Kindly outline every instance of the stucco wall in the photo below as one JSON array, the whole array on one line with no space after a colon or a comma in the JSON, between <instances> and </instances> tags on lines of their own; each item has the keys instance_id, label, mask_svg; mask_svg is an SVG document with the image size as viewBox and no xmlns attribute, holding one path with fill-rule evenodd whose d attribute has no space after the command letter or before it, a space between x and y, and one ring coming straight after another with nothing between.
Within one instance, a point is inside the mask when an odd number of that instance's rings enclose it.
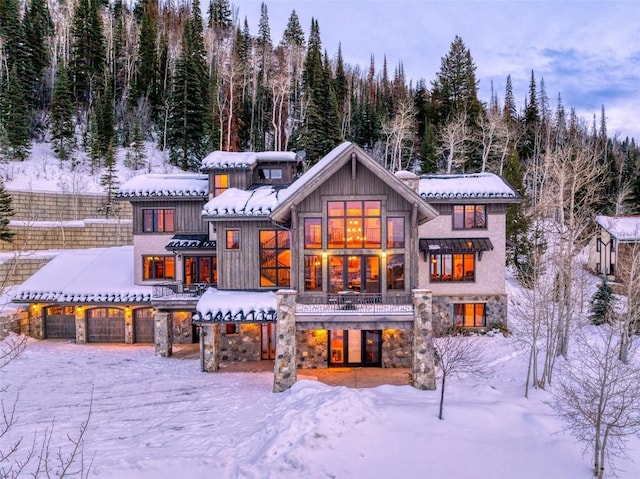
<instances>
[{"instance_id":1,"label":"stucco wall","mask_svg":"<svg viewBox=\"0 0 640 479\"><path fill-rule=\"evenodd\" d=\"M143 264L142 257L147 255L168 256L173 256L172 252L165 249L166 245L174 235L170 233L168 234L142 234L133 236L134 264L134 280L135 284L144 285L150 285L156 283L164 283L171 280L164 279L151 281L142 281ZM175 265L176 269L176 280L182 279L182 261L178 261L176 257Z\"/></svg>"}]
</instances>

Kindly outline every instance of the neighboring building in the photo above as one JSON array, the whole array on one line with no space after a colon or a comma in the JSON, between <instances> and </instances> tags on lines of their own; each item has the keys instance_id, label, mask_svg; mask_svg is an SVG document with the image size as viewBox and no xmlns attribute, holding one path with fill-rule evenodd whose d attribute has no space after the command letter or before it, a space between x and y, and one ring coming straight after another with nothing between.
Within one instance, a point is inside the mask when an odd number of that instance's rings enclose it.
<instances>
[{"instance_id":1,"label":"neighboring building","mask_svg":"<svg viewBox=\"0 0 640 479\"><path fill-rule=\"evenodd\" d=\"M287 152L243 153L214 152L203 160L202 174L142 175L124 183L118 196L133 206L133 283L153 288L151 303L154 309L156 352L169 356L178 330L182 341L200 341L206 370L216 370L219 361L276 359L276 370L303 368L346 366L414 367L414 378L431 365L416 367L427 332L422 322L432 315L434 325L443 328L456 326L481 331L506 323L507 309L505 286L505 221L507 204L522 201L517 192L494 173L417 176L408 172L391 173L354 144L344 142L302 175L300 158ZM189 329L192 319L207 335Z\"/></svg>"},{"instance_id":2,"label":"neighboring building","mask_svg":"<svg viewBox=\"0 0 640 479\"><path fill-rule=\"evenodd\" d=\"M633 261L637 262L640 258L640 216L596 216L597 232L590 243L588 265L591 271L604 276L610 281L623 284L627 282Z\"/></svg>"}]
</instances>

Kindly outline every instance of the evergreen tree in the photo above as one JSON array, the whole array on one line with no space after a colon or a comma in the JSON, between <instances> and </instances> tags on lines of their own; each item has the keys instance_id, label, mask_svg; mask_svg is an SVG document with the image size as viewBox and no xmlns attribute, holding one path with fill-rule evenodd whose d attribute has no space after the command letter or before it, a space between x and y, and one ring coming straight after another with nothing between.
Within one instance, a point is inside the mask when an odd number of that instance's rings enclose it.
<instances>
[{"instance_id":1,"label":"evergreen tree","mask_svg":"<svg viewBox=\"0 0 640 479\"><path fill-rule=\"evenodd\" d=\"M118 190L118 181L116 163L114 151L112 144L109 144L106 149L104 160L105 170L101 177L100 184L104 189L106 196L102 208L106 218L117 215L118 210L118 204L115 198L115 196Z\"/></svg>"},{"instance_id":2,"label":"evergreen tree","mask_svg":"<svg viewBox=\"0 0 640 479\"><path fill-rule=\"evenodd\" d=\"M115 136L114 94L112 88L112 82L108 81L98 97L95 111L97 151L100 157L105 157L107 153L107 149L113 144Z\"/></svg>"},{"instance_id":3,"label":"evergreen tree","mask_svg":"<svg viewBox=\"0 0 640 479\"><path fill-rule=\"evenodd\" d=\"M228 30L233 26L232 19L232 12L230 4L228 0L210 0L207 13L208 17L208 26L219 32Z\"/></svg>"},{"instance_id":4,"label":"evergreen tree","mask_svg":"<svg viewBox=\"0 0 640 479\"><path fill-rule=\"evenodd\" d=\"M2 122L6 131L9 154L12 159L23 161L28 157L30 149L30 126L29 111L22 84L18 75L18 69L16 64L14 63L5 82L6 86L2 89L3 93L0 97L0 122Z\"/></svg>"},{"instance_id":5,"label":"evergreen tree","mask_svg":"<svg viewBox=\"0 0 640 479\"><path fill-rule=\"evenodd\" d=\"M505 89L505 96L503 114L504 121L510 126L514 126L517 121L517 111L512 85L511 75L508 75L507 77Z\"/></svg>"},{"instance_id":6,"label":"evergreen tree","mask_svg":"<svg viewBox=\"0 0 640 479\"><path fill-rule=\"evenodd\" d=\"M134 122L132 136L132 142L125 156L124 165L133 170L139 170L143 168L147 165L146 152L138 120L136 119Z\"/></svg>"},{"instance_id":7,"label":"evergreen tree","mask_svg":"<svg viewBox=\"0 0 640 479\"><path fill-rule=\"evenodd\" d=\"M147 98L151 109L151 116L156 119L160 105L159 88L159 69L156 43L157 35L157 5L156 0L147 0L142 14L139 37L138 48L138 57L132 94L133 99L136 104L142 99Z\"/></svg>"},{"instance_id":8,"label":"evergreen tree","mask_svg":"<svg viewBox=\"0 0 640 479\"><path fill-rule=\"evenodd\" d=\"M590 317L592 324L597 325L608 323L613 319L615 299L612 289L604 278L603 279L601 285L594 295L591 302Z\"/></svg>"},{"instance_id":9,"label":"evergreen tree","mask_svg":"<svg viewBox=\"0 0 640 479\"><path fill-rule=\"evenodd\" d=\"M67 71L62 62L58 62L51 111L52 130L51 131L53 148L58 158L62 161L69 159L75 147L75 139L73 119L73 107L72 98Z\"/></svg>"},{"instance_id":10,"label":"evergreen tree","mask_svg":"<svg viewBox=\"0 0 640 479\"><path fill-rule=\"evenodd\" d=\"M48 106L48 96L45 91L45 70L50 64L50 56L48 44L54 33L54 25L47 4L46 0L32 0L25 14L24 21L26 48L33 77L33 83L30 87L31 91L30 95L34 101L33 106L40 109L44 108Z\"/></svg>"},{"instance_id":11,"label":"evergreen tree","mask_svg":"<svg viewBox=\"0 0 640 479\"><path fill-rule=\"evenodd\" d=\"M189 21L185 23L183 33L183 48L177 60L172 85L167 137L171 162L184 170L198 171L203 154L203 141L206 124L208 97L203 90L206 86L206 74L202 42L201 27L198 31L199 13L194 13Z\"/></svg>"},{"instance_id":12,"label":"evergreen tree","mask_svg":"<svg viewBox=\"0 0 640 479\"><path fill-rule=\"evenodd\" d=\"M29 60L29 55L27 50L24 26L20 13L20 4L18 0L0 0L0 35L5 56L6 65L1 66L9 73L15 64L20 79L24 82L25 80L30 81L32 76Z\"/></svg>"},{"instance_id":13,"label":"evergreen tree","mask_svg":"<svg viewBox=\"0 0 640 479\"><path fill-rule=\"evenodd\" d=\"M529 88L528 100L524 112L524 132L520 147L519 153L522 160L527 161L531 158L535 151L536 144L536 140L540 127L541 121L539 111L535 77L534 73L532 70Z\"/></svg>"},{"instance_id":14,"label":"evergreen tree","mask_svg":"<svg viewBox=\"0 0 640 479\"><path fill-rule=\"evenodd\" d=\"M12 204L12 199L10 195L6 190L3 179L0 177L0 241L11 242L15 233L9 229L10 218L14 215L14 210Z\"/></svg>"},{"instance_id":15,"label":"evergreen tree","mask_svg":"<svg viewBox=\"0 0 640 479\"><path fill-rule=\"evenodd\" d=\"M90 105L97 91L104 81L103 77L106 63L106 54L103 35L103 27L99 10L99 0L79 0L74 12L71 30L70 75L74 100L86 109Z\"/></svg>"}]
</instances>

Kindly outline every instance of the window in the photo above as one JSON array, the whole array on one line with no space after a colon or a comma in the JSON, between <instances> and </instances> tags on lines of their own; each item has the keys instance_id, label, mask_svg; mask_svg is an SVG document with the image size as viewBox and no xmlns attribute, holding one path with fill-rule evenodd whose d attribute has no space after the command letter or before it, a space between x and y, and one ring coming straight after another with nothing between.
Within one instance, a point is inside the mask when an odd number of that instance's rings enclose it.
<instances>
[{"instance_id":1,"label":"window","mask_svg":"<svg viewBox=\"0 0 640 479\"><path fill-rule=\"evenodd\" d=\"M483 303L465 303L463 304L454 304L454 325L457 327L486 327L486 305Z\"/></svg>"},{"instance_id":2,"label":"window","mask_svg":"<svg viewBox=\"0 0 640 479\"><path fill-rule=\"evenodd\" d=\"M453 218L453 229L482 229L486 228L486 209L485 205L454 205Z\"/></svg>"},{"instance_id":3,"label":"window","mask_svg":"<svg viewBox=\"0 0 640 479\"><path fill-rule=\"evenodd\" d=\"M431 253L431 282L450 281L475 281L475 254L471 253L447 254L435 254Z\"/></svg>"},{"instance_id":4,"label":"window","mask_svg":"<svg viewBox=\"0 0 640 479\"><path fill-rule=\"evenodd\" d=\"M143 222L143 232L174 232L174 209L147 208L142 210Z\"/></svg>"},{"instance_id":5,"label":"window","mask_svg":"<svg viewBox=\"0 0 640 479\"><path fill-rule=\"evenodd\" d=\"M278 168L258 168L258 175L259 179L266 179L279 180L283 178L283 174L282 169Z\"/></svg>"},{"instance_id":6,"label":"window","mask_svg":"<svg viewBox=\"0 0 640 479\"><path fill-rule=\"evenodd\" d=\"M387 290L404 290L404 272L405 268L404 259L404 255L400 254L396 255L388 255L387 260Z\"/></svg>"},{"instance_id":7,"label":"window","mask_svg":"<svg viewBox=\"0 0 640 479\"><path fill-rule=\"evenodd\" d=\"M304 258L304 278L305 280L304 291L322 291L322 257L318 255L306 255Z\"/></svg>"},{"instance_id":8,"label":"window","mask_svg":"<svg viewBox=\"0 0 640 479\"><path fill-rule=\"evenodd\" d=\"M214 197L218 196L222 193L229 188L229 174L214 174L214 184L213 195Z\"/></svg>"},{"instance_id":9,"label":"window","mask_svg":"<svg viewBox=\"0 0 640 479\"><path fill-rule=\"evenodd\" d=\"M391 217L387 219L387 248L404 248L405 244L404 218L400 217Z\"/></svg>"},{"instance_id":10,"label":"window","mask_svg":"<svg viewBox=\"0 0 640 479\"><path fill-rule=\"evenodd\" d=\"M228 323L224 325L225 327L225 334L228 335L235 335L239 334L239 324L229 323Z\"/></svg>"},{"instance_id":11,"label":"window","mask_svg":"<svg viewBox=\"0 0 640 479\"><path fill-rule=\"evenodd\" d=\"M307 249L320 249L322 246L322 233L321 218L305 218L304 223L305 245L303 246Z\"/></svg>"},{"instance_id":12,"label":"window","mask_svg":"<svg viewBox=\"0 0 640 479\"><path fill-rule=\"evenodd\" d=\"M291 264L290 243L290 236L289 231L279 230L263 230L259 232L260 242L260 286L265 287L275 287L290 286L290 268Z\"/></svg>"},{"instance_id":13,"label":"window","mask_svg":"<svg viewBox=\"0 0 640 479\"><path fill-rule=\"evenodd\" d=\"M168 279L175 279L175 260L173 256L143 256L143 280Z\"/></svg>"},{"instance_id":14,"label":"window","mask_svg":"<svg viewBox=\"0 0 640 479\"><path fill-rule=\"evenodd\" d=\"M226 241L225 243L226 249L232 250L236 250L240 249L240 230L236 229L230 229L225 231L226 237Z\"/></svg>"},{"instance_id":15,"label":"window","mask_svg":"<svg viewBox=\"0 0 640 479\"><path fill-rule=\"evenodd\" d=\"M327 205L328 209L328 248L381 248L380 226L381 222L381 201L329 201Z\"/></svg>"},{"instance_id":16,"label":"window","mask_svg":"<svg viewBox=\"0 0 640 479\"><path fill-rule=\"evenodd\" d=\"M184 256L184 283L187 285L194 283L203 283L217 285L217 256Z\"/></svg>"}]
</instances>

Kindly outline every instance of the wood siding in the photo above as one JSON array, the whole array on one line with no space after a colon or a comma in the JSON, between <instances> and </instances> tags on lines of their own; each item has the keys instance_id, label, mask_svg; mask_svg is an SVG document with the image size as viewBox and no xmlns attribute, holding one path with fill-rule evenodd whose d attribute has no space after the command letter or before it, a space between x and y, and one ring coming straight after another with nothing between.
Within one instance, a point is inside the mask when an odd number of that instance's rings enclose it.
<instances>
[{"instance_id":1,"label":"wood siding","mask_svg":"<svg viewBox=\"0 0 640 479\"><path fill-rule=\"evenodd\" d=\"M133 208L133 234L158 234L156 233L143 233L142 228L143 223L142 210L150 208L171 208L175 210L174 223L175 229L174 233L199 233L203 234L208 232L207 223L201 219L201 213L207 198L203 198L195 200L168 200L132 202Z\"/></svg>"}]
</instances>

